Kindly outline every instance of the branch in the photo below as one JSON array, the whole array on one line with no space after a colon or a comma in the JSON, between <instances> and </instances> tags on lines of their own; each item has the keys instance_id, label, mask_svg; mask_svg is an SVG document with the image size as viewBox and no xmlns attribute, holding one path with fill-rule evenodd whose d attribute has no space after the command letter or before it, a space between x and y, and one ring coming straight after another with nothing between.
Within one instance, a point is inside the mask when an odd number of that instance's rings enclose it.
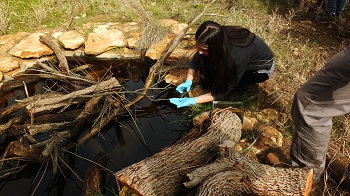
<instances>
[{"instance_id":1,"label":"branch","mask_svg":"<svg viewBox=\"0 0 350 196\"><path fill-rule=\"evenodd\" d=\"M64 54L61 50L58 44L53 40L50 37L46 36L40 36L39 39L39 41L45 44L50 48L52 49L59 61L59 66L61 70L65 75L69 75L70 73L70 72L67 60L64 55Z\"/></svg>"},{"instance_id":2,"label":"branch","mask_svg":"<svg viewBox=\"0 0 350 196\"><path fill-rule=\"evenodd\" d=\"M166 52L166 53L162 55L158 61L150 68L150 71L145 83L143 92L132 101L126 105L126 107L130 107L130 106L135 104L143 98L147 93L148 89L150 86L154 78L156 70L163 65L164 61L167 59L177 46L181 40L186 34L186 33L189 29L191 27L204 15L208 7L212 5L216 0L212 0L195 19L184 29L178 34L173 43L170 47Z\"/></svg>"}]
</instances>

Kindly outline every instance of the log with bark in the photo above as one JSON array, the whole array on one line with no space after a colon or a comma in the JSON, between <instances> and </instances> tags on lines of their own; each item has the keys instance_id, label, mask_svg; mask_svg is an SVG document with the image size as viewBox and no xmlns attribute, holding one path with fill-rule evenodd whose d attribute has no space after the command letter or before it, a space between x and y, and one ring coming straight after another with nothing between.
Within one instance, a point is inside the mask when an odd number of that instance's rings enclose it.
<instances>
[{"instance_id":1,"label":"log with bark","mask_svg":"<svg viewBox=\"0 0 350 196\"><path fill-rule=\"evenodd\" d=\"M199 130L203 133L200 137L177 143L164 149L160 152L152 156L119 171L115 173L116 179L139 195L145 195L149 196L156 195L174 195L185 188L182 183L185 179L185 174L196 168L207 164L217 153L218 149L218 145L227 139L237 142L241 136L241 121L237 115L227 110L222 110L224 111L213 112L210 118L211 122L209 127L207 127L207 131Z\"/></svg>"},{"instance_id":2,"label":"log with bark","mask_svg":"<svg viewBox=\"0 0 350 196\"><path fill-rule=\"evenodd\" d=\"M220 157L212 163L196 169L190 172L186 175L190 181L183 183L186 187L191 188L197 185L200 185L196 195L200 196L209 195L255 195L278 196L283 195L287 196L300 195L308 196L312 188L312 180L313 170L311 169L291 167L289 168L280 168L262 164L255 161L238 152L235 147L235 142L229 140L219 145L220 151Z\"/></svg>"},{"instance_id":3,"label":"log with bark","mask_svg":"<svg viewBox=\"0 0 350 196\"><path fill-rule=\"evenodd\" d=\"M186 188L191 188L199 186L197 195L237 195L244 194L267 195L308 195L311 189L312 179L312 170L300 168L277 168L256 162L242 154L236 151L236 145L240 138L241 134L241 121L239 117L229 109L220 110L216 109L209 114L207 120L199 120L202 124L197 127L201 134L195 133L188 134L177 143L164 149L160 152L150 157L123 169L115 173L116 180L119 181L138 195L175 195ZM210 159L216 156L220 151L220 156L214 162ZM186 177L190 180L186 183Z\"/></svg>"}]
</instances>

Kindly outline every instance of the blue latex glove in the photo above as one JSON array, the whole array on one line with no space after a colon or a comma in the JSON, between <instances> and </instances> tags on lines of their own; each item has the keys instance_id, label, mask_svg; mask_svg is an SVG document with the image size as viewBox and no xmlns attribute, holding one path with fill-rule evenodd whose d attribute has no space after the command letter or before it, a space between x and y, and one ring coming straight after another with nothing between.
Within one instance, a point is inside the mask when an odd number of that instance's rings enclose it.
<instances>
[{"instance_id":1,"label":"blue latex glove","mask_svg":"<svg viewBox=\"0 0 350 196\"><path fill-rule=\"evenodd\" d=\"M169 99L171 103L177 105L177 108L179 108L192 105L196 104L196 97L192 97L194 98L171 98Z\"/></svg>"},{"instance_id":2,"label":"blue latex glove","mask_svg":"<svg viewBox=\"0 0 350 196\"><path fill-rule=\"evenodd\" d=\"M192 80L186 80L185 82L179 85L176 89L179 93L185 93L182 91L187 90L185 91L189 92L192 84Z\"/></svg>"}]
</instances>

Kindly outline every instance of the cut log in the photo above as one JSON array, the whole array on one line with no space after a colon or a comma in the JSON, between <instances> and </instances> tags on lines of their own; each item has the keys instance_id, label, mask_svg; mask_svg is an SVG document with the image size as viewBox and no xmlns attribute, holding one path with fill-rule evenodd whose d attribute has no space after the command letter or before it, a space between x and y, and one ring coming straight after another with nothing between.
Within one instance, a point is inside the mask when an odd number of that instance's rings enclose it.
<instances>
[{"instance_id":1,"label":"cut log","mask_svg":"<svg viewBox=\"0 0 350 196\"><path fill-rule=\"evenodd\" d=\"M241 128L242 126L240 118L234 113L227 110L215 110L210 117L211 122L208 128L201 127L203 134L201 137L175 144L164 149L160 152L152 156L119 171L115 173L116 179L139 195L155 196L164 195L174 195L185 188L182 183L185 179L185 174L198 167L206 163L217 154L219 144L228 139L238 142L241 136Z\"/></svg>"},{"instance_id":2,"label":"cut log","mask_svg":"<svg viewBox=\"0 0 350 196\"><path fill-rule=\"evenodd\" d=\"M311 190L312 186L312 176L313 172L312 169L296 168L279 168L257 163L251 160L243 155L236 153L234 158L224 158L214 162L206 166L200 170L201 173L214 173L214 175L207 177L198 189L197 195L201 196L206 195L235 195L248 194L272 196L289 195L302 195L307 196ZM197 180L203 178L203 176L197 176L199 171L193 171L189 176L192 178Z\"/></svg>"},{"instance_id":3,"label":"cut log","mask_svg":"<svg viewBox=\"0 0 350 196\"><path fill-rule=\"evenodd\" d=\"M196 195L200 196L209 195L254 195L278 196L283 195L287 196L298 195L302 195L307 196L311 190L312 186L313 169L297 168L278 168L258 163L236 151L232 141L230 145L224 144L220 145L220 152L221 156L214 162L199 168L198 168L186 175L191 181L183 183L185 186L190 188L200 184Z\"/></svg>"},{"instance_id":4,"label":"cut log","mask_svg":"<svg viewBox=\"0 0 350 196\"><path fill-rule=\"evenodd\" d=\"M217 109L208 114L200 116L208 116L207 120L201 120L202 124L198 126L203 134L187 134L175 144L164 149L160 152L150 157L123 169L115 173L116 179L138 195L175 195L184 189L181 183L186 187L191 188L199 186L197 195L238 195L243 194L266 195L308 195L312 187L312 177L313 173L312 169L298 168L277 168L256 162L240 153L236 149L236 145L241 136L241 121L239 117L228 108L223 110ZM218 151L221 156L211 163L210 157L215 157ZM185 173L189 180L185 182Z\"/></svg>"}]
</instances>

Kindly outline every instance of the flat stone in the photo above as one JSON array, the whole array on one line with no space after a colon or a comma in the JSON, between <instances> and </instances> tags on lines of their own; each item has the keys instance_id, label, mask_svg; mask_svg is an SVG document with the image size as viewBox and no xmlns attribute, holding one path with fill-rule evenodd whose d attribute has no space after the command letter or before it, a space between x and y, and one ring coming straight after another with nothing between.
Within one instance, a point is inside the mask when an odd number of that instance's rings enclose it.
<instances>
[{"instance_id":1,"label":"flat stone","mask_svg":"<svg viewBox=\"0 0 350 196\"><path fill-rule=\"evenodd\" d=\"M181 60L179 59L185 59L189 60L192 59L192 58L196 51L196 49L189 49L175 48L174 50L167 59L166 61L169 62L175 61L174 62Z\"/></svg>"},{"instance_id":2,"label":"flat stone","mask_svg":"<svg viewBox=\"0 0 350 196\"><path fill-rule=\"evenodd\" d=\"M132 49L136 49L138 46L138 44L141 38L141 33L139 32L135 32L137 33L132 33L128 34L132 36L131 37L126 39L125 42L127 47Z\"/></svg>"},{"instance_id":3,"label":"flat stone","mask_svg":"<svg viewBox=\"0 0 350 196\"><path fill-rule=\"evenodd\" d=\"M159 60L161 56L174 40L175 38L175 36L173 35L170 35L166 36L157 43L152 45L151 46L147 51L146 53L146 57L148 57L153 60Z\"/></svg>"},{"instance_id":4,"label":"flat stone","mask_svg":"<svg viewBox=\"0 0 350 196\"><path fill-rule=\"evenodd\" d=\"M46 34L42 33L33 33L26 38L22 40L9 51L9 55L10 54L17 57L24 58L39 58L43 56L52 55L53 51L47 46L39 41L39 37Z\"/></svg>"},{"instance_id":5,"label":"flat stone","mask_svg":"<svg viewBox=\"0 0 350 196\"><path fill-rule=\"evenodd\" d=\"M124 47L125 45L123 33L119 30L118 29L114 29L112 30L108 30L100 31L97 33L91 33L89 34L86 42L85 43L85 53L91 55L98 55L109 50L119 47Z\"/></svg>"},{"instance_id":6,"label":"flat stone","mask_svg":"<svg viewBox=\"0 0 350 196\"><path fill-rule=\"evenodd\" d=\"M18 32L18 33L6 35L1 36L0 39L0 54L3 55L8 55L8 51L12 48L13 48L15 44L16 44L29 35L30 35L30 33L22 32Z\"/></svg>"},{"instance_id":7,"label":"flat stone","mask_svg":"<svg viewBox=\"0 0 350 196\"><path fill-rule=\"evenodd\" d=\"M178 21L171 19L161 19L158 21L161 26L166 27L172 27L174 25L179 23Z\"/></svg>"},{"instance_id":8,"label":"flat stone","mask_svg":"<svg viewBox=\"0 0 350 196\"><path fill-rule=\"evenodd\" d=\"M86 39L82 34L75 30L71 31L64 32L59 36L58 40L61 45L66 49L77 49L82 46L85 42Z\"/></svg>"},{"instance_id":9,"label":"flat stone","mask_svg":"<svg viewBox=\"0 0 350 196\"><path fill-rule=\"evenodd\" d=\"M180 23L178 24L174 24L171 29L171 30L174 34L178 34L184 29L188 27L188 24L184 23Z\"/></svg>"},{"instance_id":10,"label":"flat stone","mask_svg":"<svg viewBox=\"0 0 350 196\"><path fill-rule=\"evenodd\" d=\"M13 57L0 57L0 71L4 73L14 70L20 67L20 61L17 59Z\"/></svg>"},{"instance_id":11,"label":"flat stone","mask_svg":"<svg viewBox=\"0 0 350 196\"><path fill-rule=\"evenodd\" d=\"M123 52L115 53L117 52L111 51L105 52L99 55L95 56L95 59L102 60L135 60L140 58L140 54L135 53L131 50L123 49Z\"/></svg>"}]
</instances>

